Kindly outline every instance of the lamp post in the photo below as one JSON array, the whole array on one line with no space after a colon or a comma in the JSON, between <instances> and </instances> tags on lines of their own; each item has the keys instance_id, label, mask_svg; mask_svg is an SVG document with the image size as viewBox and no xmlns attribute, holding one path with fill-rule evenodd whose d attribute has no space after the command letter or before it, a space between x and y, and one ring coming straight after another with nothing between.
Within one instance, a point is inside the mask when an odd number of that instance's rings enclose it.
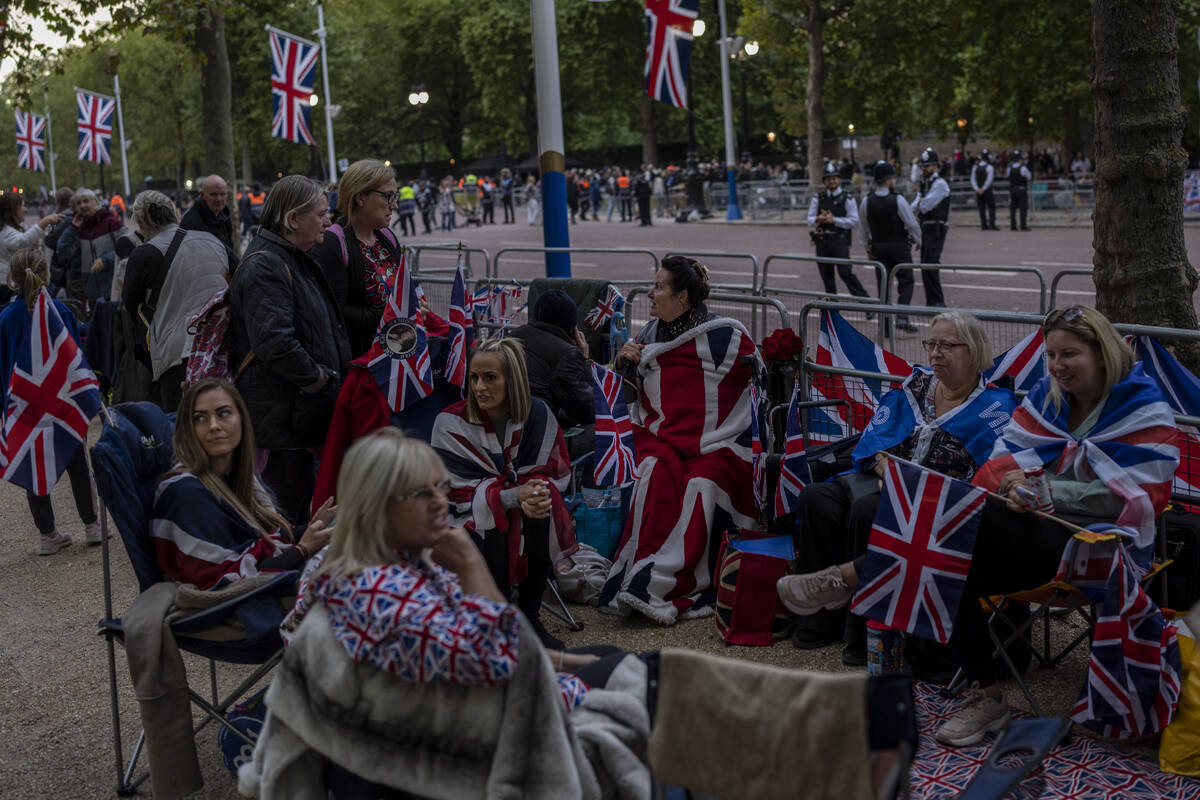
<instances>
[{"instance_id":1,"label":"lamp post","mask_svg":"<svg viewBox=\"0 0 1200 800\"><path fill-rule=\"evenodd\" d=\"M755 41L742 41L736 56L740 63L742 133L742 145L741 158L743 162L751 160L750 143L750 131L748 105L746 59L759 53L759 43ZM734 37L736 42L742 37Z\"/></svg>"},{"instance_id":2,"label":"lamp post","mask_svg":"<svg viewBox=\"0 0 1200 800\"><path fill-rule=\"evenodd\" d=\"M703 179L699 171L693 109L694 103L692 88L691 69L688 69L687 94L688 113L687 118L688 150L686 158L685 187L688 207L696 210L705 218L708 214L703 189ZM692 31L693 37L698 38L704 34L706 27L704 20L696 19L693 24Z\"/></svg>"},{"instance_id":3,"label":"lamp post","mask_svg":"<svg viewBox=\"0 0 1200 800\"><path fill-rule=\"evenodd\" d=\"M854 138L855 127L853 123L848 124L850 158L851 166L853 167L855 163L855 148L856 142Z\"/></svg>"},{"instance_id":4,"label":"lamp post","mask_svg":"<svg viewBox=\"0 0 1200 800\"><path fill-rule=\"evenodd\" d=\"M417 109L420 150L420 158L421 166L420 177L423 179L427 177L425 155L423 121L423 107L428 103L429 97L423 86L417 86L408 96L408 102Z\"/></svg>"}]
</instances>

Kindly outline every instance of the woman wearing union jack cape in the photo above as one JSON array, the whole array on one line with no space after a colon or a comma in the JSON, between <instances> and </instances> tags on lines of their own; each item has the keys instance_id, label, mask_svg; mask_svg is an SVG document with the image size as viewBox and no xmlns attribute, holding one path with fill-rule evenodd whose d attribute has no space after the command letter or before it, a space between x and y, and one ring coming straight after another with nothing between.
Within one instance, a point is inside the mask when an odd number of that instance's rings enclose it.
<instances>
[{"instance_id":1,"label":"woman wearing union jack cape","mask_svg":"<svg viewBox=\"0 0 1200 800\"><path fill-rule=\"evenodd\" d=\"M641 392L631 411L638 475L631 510L600 603L620 613L638 612L666 625L679 619L712 614L716 542L727 527L755 527L758 515L752 487L750 382L758 355L752 338L739 322L709 313L703 303L708 296L707 269L691 258L670 257L663 260L649 295L651 320L634 340L621 348L616 365Z\"/></svg>"},{"instance_id":2,"label":"woman wearing union jack cape","mask_svg":"<svg viewBox=\"0 0 1200 800\"><path fill-rule=\"evenodd\" d=\"M1013 392L989 384L980 374L992 364L992 347L981 322L973 316L959 312L947 312L933 317L925 345L930 367L916 367L901 387L884 395L853 453L855 472L836 480L811 484L800 491L795 508L799 517L795 538L799 575L784 579L779 588L785 604L791 603L790 588L806 580L841 580L838 565L863 556L880 499L879 480L884 471L879 455L886 452L966 482L989 457L995 442L1018 404ZM864 620L841 609L819 610L816 614L795 607L791 637L797 647L810 650L844 639L843 662L849 665L866 664L866 629Z\"/></svg>"}]
</instances>

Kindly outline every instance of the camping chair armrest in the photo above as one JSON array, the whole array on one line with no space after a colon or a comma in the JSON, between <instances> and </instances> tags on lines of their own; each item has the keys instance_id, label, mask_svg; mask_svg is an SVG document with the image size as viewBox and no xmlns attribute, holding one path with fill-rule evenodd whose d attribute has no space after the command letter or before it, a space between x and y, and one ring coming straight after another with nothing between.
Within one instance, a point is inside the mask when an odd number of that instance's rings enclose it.
<instances>
[{"instance_id":1,"label":"camping chair armrest","mask_svg":"<svg viewBox=\"0 0 1200 800\"><path fill-rule=\"evenodd\" d=\"M238 595L211 607L199 610L175 621L170 628L176 634L193 632L217 625L236 612L237 608L250 599L267 594L276 594L290 586L293 591L301 573L294 570L280 573L269 581L243 594Z\"/></svg>"}]
</instances>

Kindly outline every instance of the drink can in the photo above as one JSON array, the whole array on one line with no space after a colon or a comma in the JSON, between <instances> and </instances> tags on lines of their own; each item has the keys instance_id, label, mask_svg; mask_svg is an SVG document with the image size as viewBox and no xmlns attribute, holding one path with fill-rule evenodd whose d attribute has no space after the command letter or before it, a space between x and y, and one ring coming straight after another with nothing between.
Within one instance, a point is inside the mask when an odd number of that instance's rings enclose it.
<instances>
[{"instance_id":1,"label":"drink can","mask_svg":"<svg viewBox=\"0 0 1200 800\"><path fill-rule=\"evenodd\" d=\"M876 676L901 672L903 664L904 631L888 627L870 619L867 623L867 669L868 675Z\"/></svg>"},{"instance_id":2,"label":"drink can","mask_svg":"<svg viewBox=\"0 0 1200 800\"><path fill-rule=\"evenodd\" d=\"M1030 509L1050 513L1055 512L1049 484L1045 477L1043 467L1037 467L1024 470L1027 488L1036 496L1036 505L1032 499L1029 503Z\"/></svg>"}]
</instances>

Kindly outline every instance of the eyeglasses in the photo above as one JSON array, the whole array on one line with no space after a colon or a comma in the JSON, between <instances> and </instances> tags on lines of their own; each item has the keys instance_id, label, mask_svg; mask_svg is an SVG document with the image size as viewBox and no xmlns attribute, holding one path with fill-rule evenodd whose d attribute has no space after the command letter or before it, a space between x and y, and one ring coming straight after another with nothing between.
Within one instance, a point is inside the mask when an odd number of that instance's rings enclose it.
<instances>
[{"instance_id":1,"label":"eyeglasses","mask_svg":"<svg viewBox=\"0 0 1200 800\"><path fill-rule=\"evenodd\" d=\"M921 343L925 350L930 353L938 352L941 353L951 352L955 348L968 346L964 343L958 343L929 340L923 340Z\"/></svg>"},{"instance_id":2,"label":"eyeglasses","mask_svg":"<svg viewBox=\"0 0 1200 800\"><path fill-rule=\"evenodd\" d=\"M392 495L391 499L397 502L405 502L411 500L415 500L421 502L429 502L435 499L435 495L448 495L451 487L451 482L447 479L427 487L409 492Z\"/></svg>"},{"instance_id":3,"label":"eyeglasses","mask_svg":"<svg viewBox=\"0 0 1200 800\"><path fill-rule=\"evenodd\" d=\"M389 205L390 205L396 202L399 193L395 191L389 192L385 192L378 190L371 189L366 192L371 193L378 194L384 198Z\"/></svg>"}]
</instances>

